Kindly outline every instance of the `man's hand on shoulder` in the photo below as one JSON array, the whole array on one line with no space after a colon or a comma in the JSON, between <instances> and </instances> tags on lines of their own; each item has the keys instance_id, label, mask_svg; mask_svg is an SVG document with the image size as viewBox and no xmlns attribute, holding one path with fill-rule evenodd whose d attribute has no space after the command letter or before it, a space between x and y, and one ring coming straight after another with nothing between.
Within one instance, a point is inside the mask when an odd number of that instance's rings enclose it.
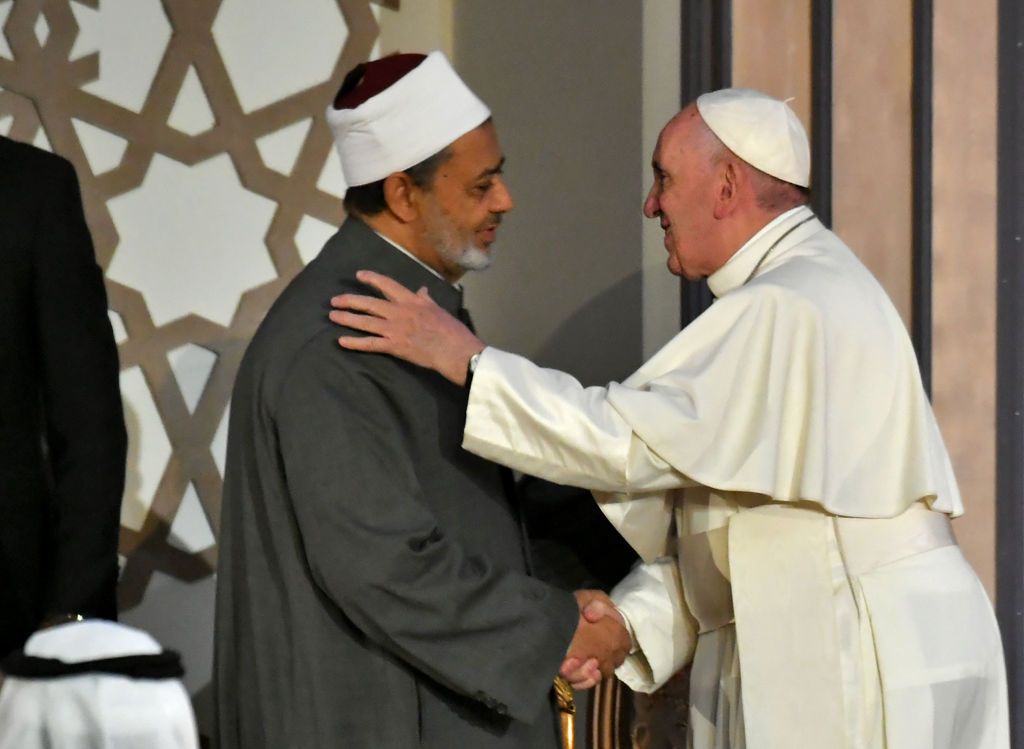
<instances>
[{"instance_id":1,"label":"man's hand on shoulder","mask_svg":"<svg viewBox=\"0 0 1024 749\"><path fill-rule=\"evenodd\" d=\"M433 369L457 385L465 385L469 360L486 345L453 316L433 302L425 288L414 293L388 277L368 271L359 271L356 278L383 294L384 299L356 294L343 294L330 299L334 310L329 313L330 319L339 325L367 333L365 337L341 336L338 343L344 348L360 351L388 354L422 367Z\"/></svg>"}]
</instances>

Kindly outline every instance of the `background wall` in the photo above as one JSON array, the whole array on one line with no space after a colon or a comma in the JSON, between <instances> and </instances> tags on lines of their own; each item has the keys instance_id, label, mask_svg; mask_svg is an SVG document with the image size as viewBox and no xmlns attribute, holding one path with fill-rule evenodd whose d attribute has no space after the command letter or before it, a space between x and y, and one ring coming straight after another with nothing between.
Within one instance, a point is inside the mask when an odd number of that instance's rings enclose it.
<instances>
[{"instance_id":1,"label":"background wall","mask_svg":"<svg viewBox=\"0 0 1024 749\"><path fill-rule=\"evenodd\" d=\"M994 596L996 572L996 297L996 233L997 1L936 0L934 26L935 51L933 185L933 405L948 446L965 503L966 514L953 525L964 552L978 571L990 594ZM1010 163L1004 168L1020 170L1023 165Z\"/></svg>"},{"instance_id":2,"label":"background wall","mask_svg":"<svg viewBox=\"0 0 1024 749\"><path fill-rule=\"evenodd\" d=\"M623 378L640 363L642 354L640 210L641 176L641 14L628 2L589 5L582 23L578 4L540 0L522 0L512 3L454 0L454 60L470 85L490 103L507 159L506 175L517 206L503 226L493 269L466 277L467 299L479 330L490 343L535 358L539 363L572 372L589 384Z\"/></svg>"}]
</instances>

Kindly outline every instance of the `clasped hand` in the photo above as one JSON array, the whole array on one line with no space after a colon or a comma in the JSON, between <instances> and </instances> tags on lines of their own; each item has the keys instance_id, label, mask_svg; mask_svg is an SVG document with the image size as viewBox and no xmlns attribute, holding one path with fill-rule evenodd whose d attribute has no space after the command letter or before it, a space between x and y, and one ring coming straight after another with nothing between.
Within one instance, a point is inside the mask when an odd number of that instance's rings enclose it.
<instances>
[{"instance_id":1,"label":"clasped hand","mask_svg":"<svg viewBox=\"0 0 1024 749\"><path fill-rule=\"evenodd\" d=\"M576 689L589 689L606 677L610 677L629 653L631 642L622 617L609 597L599 590L579 590L575 594L580 613L577 629L559 673Z\"/></svg>"}]
</instances>

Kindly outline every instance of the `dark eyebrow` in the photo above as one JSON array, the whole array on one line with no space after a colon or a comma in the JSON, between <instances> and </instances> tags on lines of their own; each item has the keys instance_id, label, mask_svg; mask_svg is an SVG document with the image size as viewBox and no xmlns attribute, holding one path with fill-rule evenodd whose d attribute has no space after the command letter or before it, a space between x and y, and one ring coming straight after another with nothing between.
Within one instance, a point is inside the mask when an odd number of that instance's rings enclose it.
<instances>
[{"instance_id":1,"label":"dark eyebrow","mask_svg":"<svg viewBox=\"0 0 1024 749\"><path fill-rule=\"evenodd\" d=\"M496 166L486 169L479 174L474 181L501 174L506 160L504 156L502 157Z\"/></svg>"},{"instance_id":2,"label":"dark eyebrow","mask_svg":"<svg viewBox=\"0 0 1024 749\"><path fill-rule=\"evenodd\" d=\"M652 160L652 162L651 162L653 170L663 173L665 171L664 170L661 166L657 160Z\"/></svg>"}]
</instances>

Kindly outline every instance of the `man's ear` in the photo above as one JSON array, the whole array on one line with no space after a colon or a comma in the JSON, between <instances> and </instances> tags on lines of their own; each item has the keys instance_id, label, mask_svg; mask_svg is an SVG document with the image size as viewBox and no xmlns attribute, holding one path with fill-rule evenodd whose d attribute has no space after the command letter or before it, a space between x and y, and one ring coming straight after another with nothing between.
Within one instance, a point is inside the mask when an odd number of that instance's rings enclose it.
<instances>
[{"instance_id":1,"label":"man's ear","mask_svg":"<svg viewBox=\"0 0 1024 749\"><path fill-rule=\"evenodd\" d=\"M732 159L728 159L721 164L714 204L714 215L716 219L721 219L726 217L736 210L739 204L739 198L745 176Z\"/></svg>"},{"instance_id":2,"label":"man's ear","mask_svg":"<svg viewBox=\"0 0 1024 749\"><path fill-rule=\"evenodd\" d=\"M385 178L383 186L385 200L390 211L403 223L409 223L416 220L420 214L420 190L406 172L395 172Z\"/></svg>"}]
</instances>

